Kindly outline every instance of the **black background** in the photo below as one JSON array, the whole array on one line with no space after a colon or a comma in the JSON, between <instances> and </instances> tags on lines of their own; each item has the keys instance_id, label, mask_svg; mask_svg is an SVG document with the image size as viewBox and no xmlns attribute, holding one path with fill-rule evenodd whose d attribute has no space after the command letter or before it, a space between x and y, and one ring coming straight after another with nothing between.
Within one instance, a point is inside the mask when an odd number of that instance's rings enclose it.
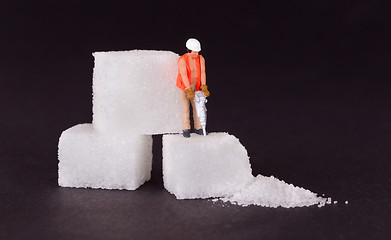
<instances>
[{"instance_id":1,"label":"black background","mask_svg":"<svg viewBox=\"0 0 391 240\"><path fill-rule=\"evenodd\" d=\"M0 239L386 239L390 239L390 159L391 155L390 74L390 4L386 1L256 1L227 1L215 2L187 1L175 2L146 0L139 3L131 1L114 1L103 3L96 1L0 1ZM178 200L163 188L161 168L161 136L154 136L154 153L152 179L135 191L101 190L61 188L57 186L57 143L62 131L77 124L92 121L92 51L145 49L168 50L181 54L185 52L185 42L190 36L200 40L207 66L207 80L211 94L208 105L208 131L225 131L238 137L248 151L254 174L270 175L318 193L323 193L340 202L322 208L314 207L292 209L252 207L242 207L203 200Z\"/></svg>"}]
</instances>

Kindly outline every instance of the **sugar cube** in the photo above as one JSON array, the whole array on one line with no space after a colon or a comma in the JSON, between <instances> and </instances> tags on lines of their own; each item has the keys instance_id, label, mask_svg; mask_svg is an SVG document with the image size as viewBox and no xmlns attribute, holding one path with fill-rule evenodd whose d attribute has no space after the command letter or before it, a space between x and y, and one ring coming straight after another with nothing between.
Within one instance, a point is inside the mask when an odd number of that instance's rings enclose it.
<instances>
[{"instance_id":1,"label":"sugar cube","mask_svg":"<svg viewBox=\"0 0 391 240\"><path fill-rule=\"evenodd\" d=\"M218 197L230 195L238 191L252 180L251 168L246 150L236 137L225 133L210 133L209 135L203 136L192 134L190 138L185 138L181 135L176 134L166 135L163 136L163 178L165 188L179 199L203 198Z\"/></svg>"},{"instance_id":2,"label":"sugar cube","mask_svg":"<svg viewBox=\"0 0 391 240\"><path fill-rule=\"evenodd\" d=\"M146 181L150 179L152 164L152 137L144 135L119 136L117 135L103 134L93 128L93 124L80 124L64 131L61 135L59 142L59 178L58 180L59 186L66 187L116 189L122 189L135 190Z\"/></svg>"},{"instance_id":3,"label":"sugar cube","mask_svg":"<svg viewBox=\"0 0 391 240\"><path fill-rule=\"evenodd\" d=\"M97 52L93 53L95 60L95 65L93 73L93 123L96 128L102 132L134 134L152 134L175 133L181 132L181 106L179 100L178 88L176 87L177 65L178 55L169 51L159 51L134 50L130 51L106 52Z\"/></svg>"}]
</instances>

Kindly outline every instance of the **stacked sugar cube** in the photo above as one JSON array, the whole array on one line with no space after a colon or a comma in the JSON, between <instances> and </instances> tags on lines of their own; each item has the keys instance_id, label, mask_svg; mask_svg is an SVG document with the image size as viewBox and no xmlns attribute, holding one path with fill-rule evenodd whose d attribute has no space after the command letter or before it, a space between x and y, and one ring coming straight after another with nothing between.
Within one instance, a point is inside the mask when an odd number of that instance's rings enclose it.
<instances>
[{"instance_id":1,"label":"stacked sugar cube","mask_svg":"<svg viewBox=\"0 0 391 240\"><path fill-rule=\"evenodd\" d=\"M150 178L152 162L152 134L177 133L181 131L180 106L175 82L177 73L177 65L178 55L172 52L164 51L153 51L136 50L132 51L106 52L97 52L93 54L95 61L93 76L93 123L75 126L63 132L59 141L59 185L67 187L82 187L135 190Z\"/></svg>"},{"instance_id":2,"label":"stacked sugar cube","mask_svg":"<svg viewBox=\"0 0 391 240\"><path fill-rule=\"evenodd\" d=\"M96 129L107 134L118 134L147 135L169 133L177 133L181 131L181 111L176 83L178 55L172 52L166 51L155 51L135 50L133 51L107 52L98 52L93 54L95 58L95 63L93 79L93 124Z\"/></svg>"},{"instance_id":3,"label":"stacked sugar cube","mask_svg":"<svg viewBox=\"0 0 391 240\"><path fill-rule=\"evenodd\" d=\"M83 187L134 190L150 179L152 160L152 134L181 133L181 109L176 81L178 55L168 51L151 51L136 50L132 51L108 52L94 52L95 62L93 77L93 124L83 124L75 126L63 132L59 141L59 185L66 187ZM226 133L216 133L206 137L194 135L189 139L185 139L179 134L163 136L164 149L163 170L165 187L179 198L201 198L226 196L240 189L252 179L250 163L246 151L236 138Z\"/></svg>"},{"instance_id":4,"label":"stacked sugar cube","mask_svg":"<svg viewBox=\"0 0 391 240\"><path fill-rule=\"evenodd\" d=\"M164 134L163 139L163 173L164 187L179 199L220 197L224 200L244 205L252 204L266 206L282 206L287 207L317 204L323 200L307 190L292 187L272 178L252 176L250 163L246 150L235 137L226 133L212 133L207 136L192 135L188 140L180 135L181 129L181 109L176 81L178 55L168 51L152 51L136 50L132 51L108 52L94 52L95 62L93 77L93 124L80 124L66 130L61 134L59 142L59 185L65 187L74 187L135 190L150 179L152 164L152 134Z\"/></svg>"}]
</instances>

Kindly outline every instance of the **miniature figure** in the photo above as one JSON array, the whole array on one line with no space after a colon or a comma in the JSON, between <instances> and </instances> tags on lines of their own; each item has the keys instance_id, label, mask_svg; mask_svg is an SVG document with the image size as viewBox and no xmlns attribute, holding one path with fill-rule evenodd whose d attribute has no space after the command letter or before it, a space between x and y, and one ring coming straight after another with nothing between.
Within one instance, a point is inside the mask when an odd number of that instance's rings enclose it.
<instances>
[{"instance_id":1,"label":"miniature figure","mask_svg":"<svg viewBox=\"0 0 391 240\"><path fill-rule=\"evenodd\" d=\"M182 123L183 135L186 139L190 137L190 102L193 110L194 130L195 133L201 135L206 135L205 125L206 127L206 108L204 107L204 126L201 125L197 114L194 100L195 96L195 91L201 91L206 98L210 95L206 84L205 59L199 53L201 50L201 44L197 39L191 38L187 40L186 45L188 52L180 57L178 61L178 73L176 85L179 89L180 100L182 107Z\"/></svg>"}]
</instances>

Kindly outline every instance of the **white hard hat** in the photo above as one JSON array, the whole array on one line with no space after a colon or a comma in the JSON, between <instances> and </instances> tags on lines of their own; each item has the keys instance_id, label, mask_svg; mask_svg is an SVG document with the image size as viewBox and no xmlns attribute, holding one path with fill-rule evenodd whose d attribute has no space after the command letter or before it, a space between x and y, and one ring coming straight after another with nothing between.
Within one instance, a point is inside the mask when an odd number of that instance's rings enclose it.
<instances>
[{"instance_id":1,"label":"white hard hat","mask_svg":"<svg viewBox=\"0 0 391 240\"><path fill-rule=\"evenodd\" d=\"M186 47L190 50L197 52L201 51L201 45L199 41L198 40L194 38L189 38L191 39L188 39L186 43Z\"/></svg>"}]
</instances>

